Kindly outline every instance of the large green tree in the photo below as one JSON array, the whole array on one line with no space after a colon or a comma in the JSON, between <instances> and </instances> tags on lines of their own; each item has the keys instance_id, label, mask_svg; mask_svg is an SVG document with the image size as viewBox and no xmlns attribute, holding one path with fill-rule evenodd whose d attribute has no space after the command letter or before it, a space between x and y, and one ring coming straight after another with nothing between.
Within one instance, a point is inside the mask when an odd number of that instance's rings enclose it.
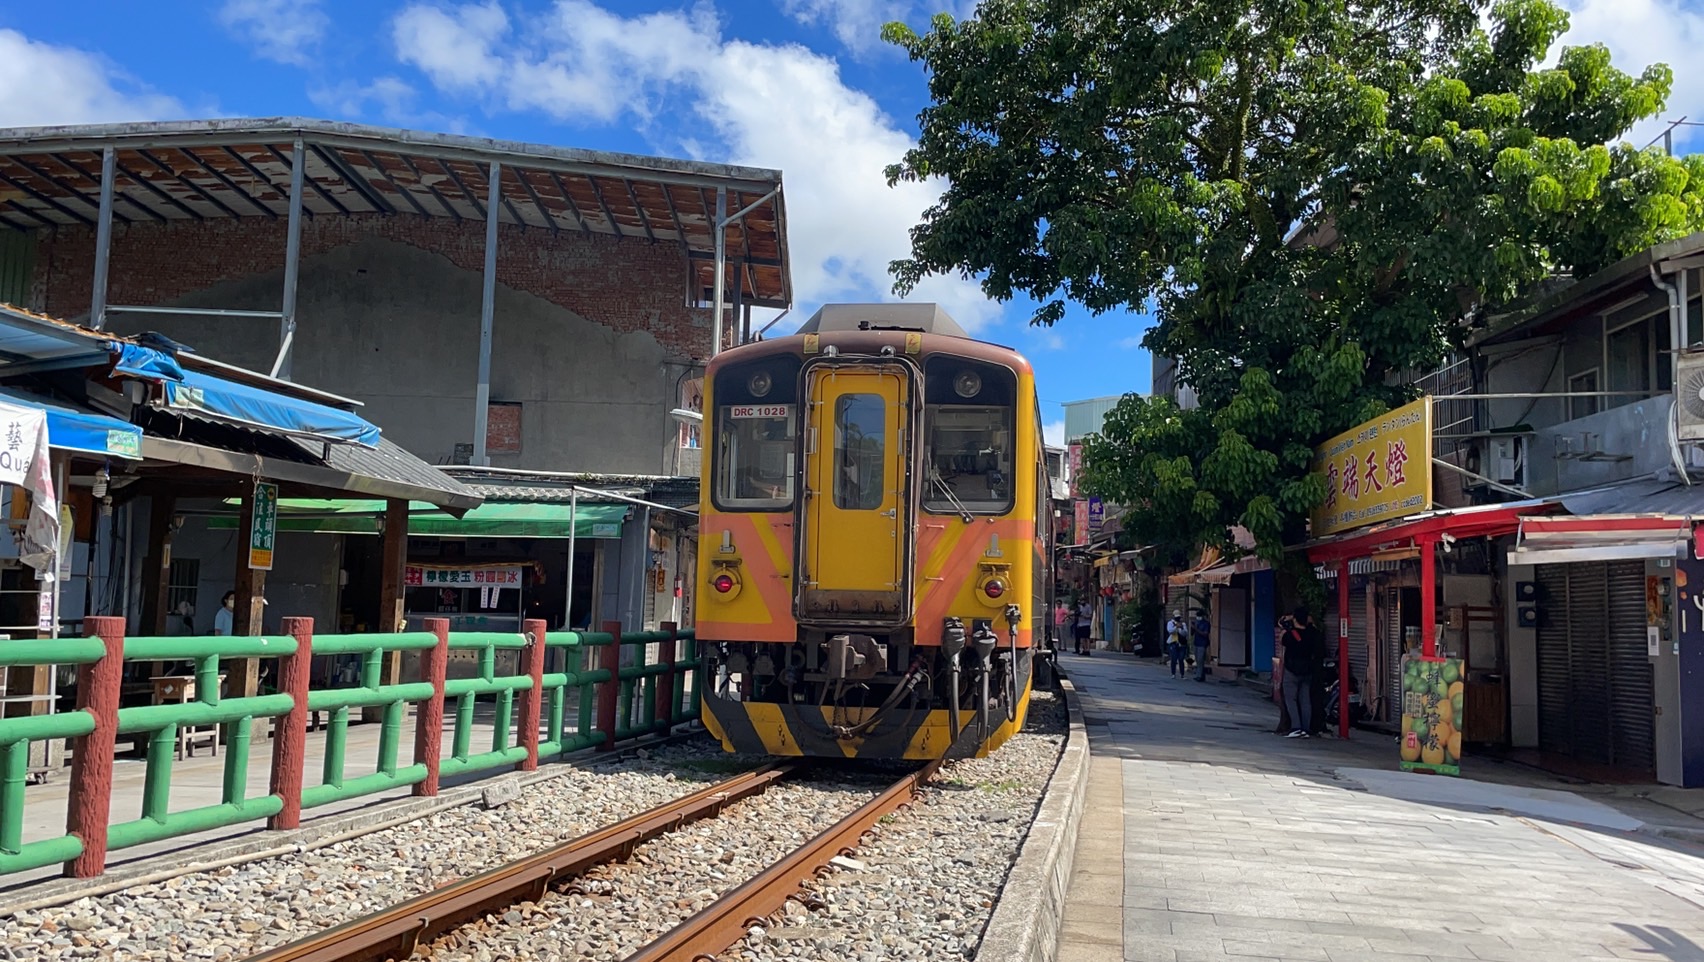
<instances>
[{"instance_id":1,"label":"large green tree","mask_svg":"<svg viewBox=\"0 0 1704 962\"><path fill-rule=\"evenodd\" d=\"M997 300L1025 294L1041 304L1034 323L1058 322L1068 299L1095 311L1151 310L1150 350L1175 360L1201 407L1182 411L1168 399L1127 396L1085 451L1088 489L1136 507L1124 525L1135 537L1180 549L1224 542L1228 526L1245 525L1268 558L1299 538L1324 486L1308 476L1313 444L1411 397L1391 372L1431 368L1478 325L1555 273L1587 274L1634 251L1704 226L1704 161L1612 143L1634 124L1661 111L1673 79L1667 66L1649 66L1636 78L1614 67L1603 46L1570 47L1544 67L1568 17L1548 0L1504 0L1489 8L1459 0L984 0L973 20L938 17L925 35L893 23L885 35L926 67L932 103L921 113L919 144L889 170L890 181L944 178L947 189L912 231L912 256L892 266L902 293L933 272L970 273Z\"/></svg>"}]
</instances>

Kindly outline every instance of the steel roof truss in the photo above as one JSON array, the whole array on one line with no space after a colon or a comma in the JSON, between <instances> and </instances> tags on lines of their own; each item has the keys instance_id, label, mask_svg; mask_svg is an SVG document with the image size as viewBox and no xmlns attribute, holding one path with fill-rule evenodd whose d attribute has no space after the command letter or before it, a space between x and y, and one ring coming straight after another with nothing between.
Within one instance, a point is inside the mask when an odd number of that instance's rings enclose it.
<instances>
[{"instance_id":1,"label":"steel roof truss","mask_svg":"<svg viewBox=\"0 0 1704 962\"><path fill-rule=\"evenodd\" d=\"M177 152L205 172L221 183L228 189L271 219L277 219L278 214L267 205L261 202L239 186L227 176L213 167L197 155L184 148L177 148Z\"/></svg>"}]
</instances>

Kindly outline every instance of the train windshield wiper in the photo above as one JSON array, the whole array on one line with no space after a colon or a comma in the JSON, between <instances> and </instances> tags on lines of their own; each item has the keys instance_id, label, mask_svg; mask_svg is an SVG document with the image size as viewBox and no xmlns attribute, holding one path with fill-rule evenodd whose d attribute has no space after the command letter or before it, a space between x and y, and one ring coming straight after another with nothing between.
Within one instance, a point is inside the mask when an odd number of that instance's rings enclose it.
<instances>
[{"instance_id":1,"label":"train windshield wiper","mask_svg":"<svg viewBox=\"0 0 1704 962\"><path fill-rule=\"evenodd\" d=\"M948 482L943 478L935 467L931 466L929 480L934 483L958 512L965 524L974 524L974 518L968 510L956 496Z\"/></svg>"}]
</instances>

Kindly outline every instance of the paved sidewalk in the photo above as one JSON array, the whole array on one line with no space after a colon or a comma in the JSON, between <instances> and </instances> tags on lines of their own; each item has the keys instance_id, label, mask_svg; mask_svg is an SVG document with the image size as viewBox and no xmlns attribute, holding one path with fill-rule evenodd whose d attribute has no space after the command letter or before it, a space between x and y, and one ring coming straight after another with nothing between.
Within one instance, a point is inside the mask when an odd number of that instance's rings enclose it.
<instances>
[{"instance_id":1,"label":"paved sidewalk","mask_svg":"<svg viewBox=\"0 0 1704 962\"><path fill-rule=\"evenodd\" d=\"M1271 734L1277 710L1258 693L1236 685L1174 680L1159 666L1099 651L1091 658L1061 655L1062 666L1082 693L1092 752L1090 783L1061 933L1059 962L1123 959L1144 962L1253 962L1257 960L1546 962L1633 959L1704 962L1704 847L1651 834L1656 826L1704 828L1681 804L1626 787L1581 796L1566 783L1521 766L1466 758L1464 779L1398 774L1395 739L1357 731L1348 743L1332 739L1287 740Z\"/></svg>"}]
</instances>

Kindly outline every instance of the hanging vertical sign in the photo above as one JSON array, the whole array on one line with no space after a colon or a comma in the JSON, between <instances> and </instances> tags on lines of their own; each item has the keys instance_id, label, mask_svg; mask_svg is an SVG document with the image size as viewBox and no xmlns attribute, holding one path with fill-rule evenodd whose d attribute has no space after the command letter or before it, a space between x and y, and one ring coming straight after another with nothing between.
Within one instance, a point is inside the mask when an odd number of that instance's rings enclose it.
<instances>
[{"instance_id":1,"label":"hanging vertical sign","mask_svg":"<svg viewBox=\"0 0 1704 962\"><path fill-rule=\"evenodd\" d=\"M1098 497L1089 497L1088 502L1088 530L1091 536L1098 536L1104 525L1105 514L1103 501Z\"/></svg>"},{"instance_id":2,"label":"hanging vertical sign","mask_svg":"<svg viewBox=\"0 0 1704 962\"><path fill-rule=\"evenodd\" d=\"M273 559L277 525L277 485L269 482L257 482L254 489L252 519L249 535L248 567L252 570L272 570Z\"/></svg>"},{"instance_id":3,"label":"hanging vertical sign","mask_svg":"<svg viewBox=\"0 0 1704 962\"><path fill-rule=\"evenodd\" d=\"M1086 544L1089 539L1089 509L1088 502L1084 500L1076 500L1073 504L1074 515L1073 534L1073 544L1080 545Z\"/></svg>"}]
</instances>

